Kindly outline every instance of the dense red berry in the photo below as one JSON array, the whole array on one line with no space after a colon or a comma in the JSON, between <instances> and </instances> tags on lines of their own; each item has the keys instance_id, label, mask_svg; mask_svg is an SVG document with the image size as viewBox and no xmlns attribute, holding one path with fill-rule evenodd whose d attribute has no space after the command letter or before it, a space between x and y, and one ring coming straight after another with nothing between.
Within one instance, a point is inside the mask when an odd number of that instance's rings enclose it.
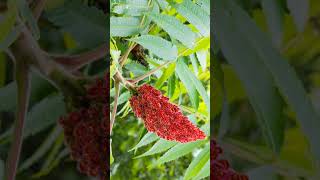
<instances>
[{"instance_id":1,"label":"dense red berry","mask_svg":"<svg viewBox=\"0 0 320 180\"><path fill-rule=\"evenodd\" d=\"M89 105L78 110L70 113L66 116L61 118L59 122L62 126L64 130L65 140L70 149L72 159L78 162L78 167L79 171L88 175L89 176L100 177L101 180L105 180L108 174L108 167L109 163L108 159L109 153L108 149L109 145L108 143L109 127L108 114L109 110L107 104L109 98L107 94L108 83L102 80L97 80L94 84L88 88L86 98Z\"/></svg>"},{"instance_id":2,"label":"dense red berry","mask_svg":"<svg viewBox=\"0 0 320 180\"><path fill-rule=\"evenodd\" d=\"M189 121L187 117L183 115L179 108L175 105L169 102L168 98L162 95L160 91L149 85L145 84L137 89L137 94L131 97L130 102L132 108L134 112L137 117L142 119L148 131L156 133L160 137L169 140L176 141L184 143L200 139L204 139L206 137L204 133L198 128Z\"/></svg>"},{"instance_id":3,"label":"dense red berry","mask_svg":"<svg viewBox=\"0 0 320 180\"><path fill-rule=\"evenodd\" d=\"M211 145L210 150L211 161L210 159L211 164L210 169L210 179L213 180L247 180L249 179L248 176L241 174L238 173L231 169L229 164L228 161L219 159L219 155L221 155L223 151L222 150L216 143L214 140L212 140L210 141Z\"/></svg>"}]
</instances>

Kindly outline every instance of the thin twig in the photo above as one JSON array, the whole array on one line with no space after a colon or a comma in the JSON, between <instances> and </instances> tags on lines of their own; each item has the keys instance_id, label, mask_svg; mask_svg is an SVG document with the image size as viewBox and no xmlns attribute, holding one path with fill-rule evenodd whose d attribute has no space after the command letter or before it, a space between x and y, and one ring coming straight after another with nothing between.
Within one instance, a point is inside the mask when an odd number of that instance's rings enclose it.
<instances>
[{"instance_id":1,"label":"thin twig","mask_svg":"<svg viewBox=\"0 0 320 180\"><path fill-rule=\"evenodd\" d=\"M124 86L125 87L130 90L136 91L134 90L136 90L136 86L134 85L135 84L125 79L119 71L119 70L116 69L116 74L114 76L115 81L117 81L121 82Z\"/></svg>"},{"instance_id":2,"label":"thin twig","mask_svg":"<svg viewBox=\"0 0 320 180\"><path fill-rule=\"evenodd\" d=\"M135 44L135 43L131 45L124 54L123 57L122 55L119 61L120 67L122 67L127 59L129 55L132 50L133 48L134 50L134 48L137 44Z\"/></svg>"},{"instance_id":3,"label":"thin twig","mask_svg":"<svg viewBox=\"0 0 320 180\"><path fill-rule=\"evenodd\" d=\"M120 81L116 80L115 83L114 88L115 86L115 92L114 103L113 110L111 115L110 126L110 136L112 133L113 125L115 120L117 109L118 99L119 97Z\"/></svg>"},{"instance_id":4,"label":"thin twig","mask_svg":"<svg viewBox=\"0 0 320 180\"><path fill-rule=\"evenodd\" d=\"M37 0L34 2L35 6L33 8L33 14L35 19L38 20L40 17L45 7L46 1L48 0Z\"/></svg>"},{"instance_id":5,"label":"thin twig","mask_svg":"<svg viewBox=\"0 0 320 180\"><path fill-rule=\"evenodd\" d=\"M17 166L19 161L22 144L23 133L24 125L26 117L28 107L30 91L30 78L29 67L26 61L17 61L16 64L16 80L18 92L17 91L18 97L18 108L16 114L16 118L14 132L13 144L11 146L7 162L6 173L7 180L14 180L16 175Z\"/></svg>"},{"instance_id":6,"label":"thin twig","mask_svg":"<svg viewBox=\"0 0 320 180\"><path fill-rule=\"evenodd\" d=\"M93 50L76 55L49 55L50 57L54 59L54 61L62 65L68 70L73 71L77 70L86 65L90 63L100 59L106 56L108 52L107 46L105 45L103 45Z\"/></svg>"},{"instance_id":7,"label":"thin twig","mask_svg":"<svg viewBox=\"0 0 320 180\"><path fill-rule=\"evenodd\" d=\"M55 86L59 89L67 96L72 97L75 99L84 93L84 89L77 81L71 73L65 70L63 66L62 66L56 62L45 53L40 47L37 41L33 37L31 33L26 26L27 25L22 24L22 29L21 34L17 40L10 46L10 49L14 55L16 61L26 60L32 67L38 71L46 78Z\"/></svg>"},{"instance_id":8,"label":"thin twig","mask_svg":"<svg viewBox=\"0 0 320 180\"><path fill-rule=\"evenodd\" d=\"M167 61L167 62L150 71L145 74L138 77L131 81L131 83L135 84L144 79L147 77L151 76L153 74L159 70L164 67L168 64L172 62L173 61Z\"/></svg>"}]
</instances>

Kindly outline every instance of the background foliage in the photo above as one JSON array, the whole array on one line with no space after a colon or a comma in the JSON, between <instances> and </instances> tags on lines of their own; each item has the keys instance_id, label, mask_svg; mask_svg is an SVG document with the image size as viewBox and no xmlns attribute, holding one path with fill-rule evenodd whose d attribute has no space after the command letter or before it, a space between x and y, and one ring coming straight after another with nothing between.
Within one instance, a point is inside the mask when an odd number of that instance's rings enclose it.
<instances>
[{"instance_id":1,"label":"background foliage","mask_svg":"<svg viewBox=\"0 0 320 180\"><path fill-rule=\"evenodd\" d=\"M225 1L217 0L214 3L213 23L216 42L214 46L215 55L213 69L213 97L215 97L214 120L214 129L215 135L232 158L232 163L236 169L248 172L251 179L319 179L319 164L320 152L318 139L319 135L320 121L318 112L319 108L319 25L320 2L316 0L297 1L291 0L271 0L251 1L239 0L235 1L229 0Z\"/></svg>"},{"instance_id":2,"label":"background foliage","mask_svg":"<svg viewBox=\"0 0 320 180\"><path fill-rule=\"evenodd\" d=\"M159 67L163 67L151 76L144 77L138 84L149 83L158 89L174 103L178 105L191 121L201 127L209 137L205 140L183 144L162 139L151 133L147 133L141 120L137 119L133 114L128 101L130 94L125 88L121 87L117 114L112 135L112 152L114 159L111 169L111 179L158 179L201 179L209 176L210 171L209 126L210 102L209 98L210 82L210 54L209 50L210 44L210 1L204 0L190 1L192 0L176 1L152 0L131 0L119 1L113 0L111 4L112 15L110 20L111 34L110 51L112 59L111 74L115 73L116 68L120 69L124 77L131 79L138 78ZM120 54L122 55L135 44L141 45L143 49L139 51L144 57L137 56L135 51L130 54L122 69L118 61ZM111 97L114 97L115 88L111 88ZM110 106L114 106L112 100Z\"/></svg>"},{"instance_id":3,"label":"background foliage","mask_svg":"<svg viewBox=\"0 0 320 180\"><path fill-rule=\"evenodd\" d=\"M35 6L34 1L29 1L21 0L13 1L9 0L7 8L4 1L0 1L0 30L0 117L0 179L3 179L4 162L7 158L8 153L12 138L13 126L15 112L17 108L17 86L13 76L14 66L8 53L8 48L16 39L21 31L22 26L15 22L20 18L23 22L27 22L32 32L33 36L37 39L40 46L46 53L53 56L58 55L67 56L84 52L94 49L100 46L104 46L107 42L106 38L108 21L107 10L108 2L97 0L74 0L70 1L58 0L50 0L46 1L45 10L37 23L32 14ZM23 146L19 165L17 179L89 179L76 170L76 163L70 159L69 152L64 143L64 139L61 127L57 123L59 117L66 114L67 110L65 100L61 92L42 76L38 72L34 71L31 77L31 92L28 113L23 136ZM86 78L93 78L97 75L102 75L106 71L107 63L104 58L83 67L79 72L83 74Z\"/></svg>"}]
</instances>

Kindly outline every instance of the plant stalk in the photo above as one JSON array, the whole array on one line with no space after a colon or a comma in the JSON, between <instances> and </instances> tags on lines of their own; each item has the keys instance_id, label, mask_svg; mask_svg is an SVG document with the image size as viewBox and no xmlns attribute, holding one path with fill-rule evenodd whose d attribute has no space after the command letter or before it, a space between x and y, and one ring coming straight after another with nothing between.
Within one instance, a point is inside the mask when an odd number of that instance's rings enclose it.
<instances>
[{"instance_id":1,"label":"plant stalk","mask_svg":"<svg viewBox=\"0 0 320 180\"><path fill-rule=\"evenodd\" d=\"M49 55L50 57L54 59L54 61L64 66L64 68L70 71L74 71L79 69L84 66L90 63L100 59L106 56L108 52L107 46L105 45L101 45L101 46L93 50L76 55Z\"/></svg>"},{"instance_id":2,"label":"plant stalk","mask_svg":"<svg viewBox=\"0 0 320 180\"><path fill-rule=\"evenodd\" d=\"M48 0L35 0L34 4L36 5L33 7L33 14L35 19L38 20L40 17L45 7L45 5L47 1Z\"/></svg>"},{"instance_id":3,"label":"plant stalk","mask_svg":"<svg viewBox=\"0 0 320 180\"><path fill-rule=\"evenodd\" d=\"M16 119L14 128L14 132L13 143L10 148L9 154L7 162L6 172L6 176L7 180L14 180L15 178L21 150L22 144L24 126L28 108L30 92L30 75L29 66L26 61L17 61L16 64L16 80L18 92L17 91L18 97L18 106L16 114Z\"/></svg>"},{"instance_id":4,"label":"plant stalk","mask_svg":"<svg viewBox=\"0 0 320 180\"><path fill-rule=\"evenodd\" d=\"M150 71L145 74L138 77L131 81L131 83L135 84L144 79L147 77L151 76L153 74L164 67L168 64L172 62L171 61L167 61L167 62Z\"/></svg>"},{"instance_id":5,"label":"plant stalk","mask_svg":"<svg viewBox=\"0 0 320 180\"><path fill-rule=\"evenodd\" d=\"M115 80L115 86L114 84L115 90L115 94L114 103L113 110L111 115L110 124L110 136L112 133L113 125L115 120L117 109L118 100L120 91L120 82L117 80Z\"/></svg>"},{"instance_id":6,"label":"plant stalk","mask_svg":"<svg viewBox=\"0 0 320 180\"><path fill-rule=\"evenodd\" d=\"M135 43L131 45L124 54L119 60L120 67L122 67L125 63L130 53L134 48L137 44Z\"/></svg>"}]
</instances>

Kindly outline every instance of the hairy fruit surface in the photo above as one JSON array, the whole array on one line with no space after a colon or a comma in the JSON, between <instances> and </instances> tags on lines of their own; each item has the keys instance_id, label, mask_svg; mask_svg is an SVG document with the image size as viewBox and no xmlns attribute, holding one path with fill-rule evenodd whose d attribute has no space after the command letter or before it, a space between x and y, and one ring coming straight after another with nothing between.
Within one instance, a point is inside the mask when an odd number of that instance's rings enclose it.
<instances>
[{"instance_id":1,"label":"hairy fruit surface","mask_svg":"<svg viewBox=\"0 0 320 180\"><path fill-rule=\"evenodd\" d=\"M210 154L211 158L210 163L210 179L213 180L247 180L249 179L248 176L241 174L238 173L231 169L228 161L227 160L219 159L219 154L220 156L223 152L221 148L216 144L215 140L211 140L210 143Z\"/></svg>"},{"instance_id":2,"label":"hairy fruit surface","mask_svg":"<svg viewBox=\"0 0 320 180\"><path fill-rule=\"evenodd\" d=\"M98 80L87 89L86 97L84 97L87 101L87 105L77 110L70 113L66 116L60 118L60 123L64 129L65 141L70 148L70 153L73 160L77 161L79 171L89 176L98 177L102 180L106 180L108 173L109 175L108 168L109 163L108 158L109 154L108 147L109 146L108 141L109 130L108 115L109 110L106 105L109 99L107 90L109 83L102 80Z\"/></svg>"},{"instance_id":3,"label":"hairy fruit surface","mask_svg":"<svg viewBox=\"0 0 320 180\"><path fill-rule=\"evenodd\" d=\"M145 84L137 89L137 94L131 97L130 102L132 109L136 116L144 121L145 126L149 132L154 132L160 137L168 140L182 142L180 143L185 143L205 138L206 136L202 131L189 121L187 117L183 115L178 106L175 105L169 102L169 99L161 94L161 92L150 85Z\"/></svg>"}]
</instances>

